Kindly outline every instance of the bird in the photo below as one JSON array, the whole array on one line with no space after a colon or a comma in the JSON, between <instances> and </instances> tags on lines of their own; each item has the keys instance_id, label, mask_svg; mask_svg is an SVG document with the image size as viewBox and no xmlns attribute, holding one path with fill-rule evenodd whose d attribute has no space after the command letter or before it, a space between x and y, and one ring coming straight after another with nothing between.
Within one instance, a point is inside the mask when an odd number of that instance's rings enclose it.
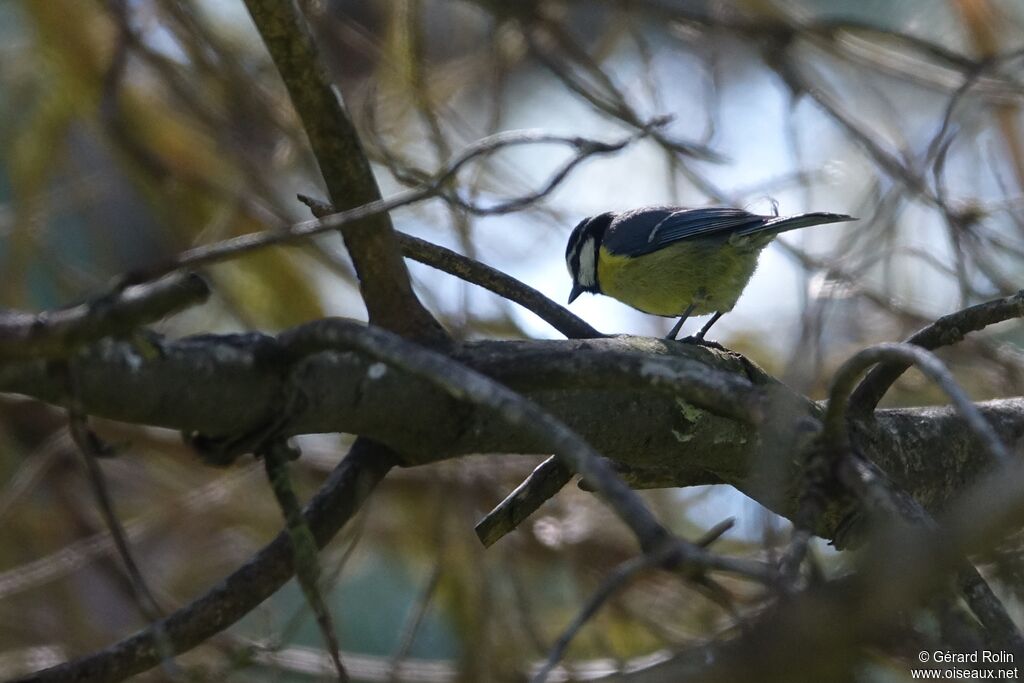
<instances>
[{"instance_id":1,"label":"bird","mask_svg":"<svg viewBox=\"0 0 1024 683\"><path fill-rule=\"evenodd\" d=\"M691 340L701 343L713 324L733 308L756 269L760 252L780 233L809 226L857 220L845 214L817 212L789 216L757 215L742 209L726 207L685 208L668 206L653 206L621 212L608 212L587 218L578 223L569 236L565 256L573 287L567 301L571 304L583 292L607 295L645 313L668 317L681 316L666 338L675 339L685 320L692 315L715 314Z\"/></svg>"}]
</instances>

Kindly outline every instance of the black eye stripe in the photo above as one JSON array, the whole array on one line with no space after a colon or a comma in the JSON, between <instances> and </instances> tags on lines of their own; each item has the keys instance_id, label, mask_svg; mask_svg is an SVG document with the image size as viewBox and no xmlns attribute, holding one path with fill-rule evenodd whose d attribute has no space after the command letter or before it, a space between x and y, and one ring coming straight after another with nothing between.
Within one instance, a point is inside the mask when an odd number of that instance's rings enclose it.
<instances>
[{"instance_id":1,"label":"black eye stripe","mask_svg":"<svg viewBox=\"0 0 1024 683\"><path fill-rule=\"evenodd\" d=\"M575 273L579 273L580 256L581 248L583 240L581 232L574 232L570 239L566 256L571 272Z\"/></svg>"},{"instance_id":2,"label":"black eye stripe","mask_svg":"<svg viewBox=\"0 0 1024 683\"><path fill-rule=\"evenodd\" d=\"M588 262L594 272L582 274L588 279L597 279L596 271L600 245L604 234L616 214L609 212L585 219L576 226L570 235L566 247L566 263L574 278L580 275L583 248L593 249L592 254L588 252Z\"/></svg>"}]
</instances>

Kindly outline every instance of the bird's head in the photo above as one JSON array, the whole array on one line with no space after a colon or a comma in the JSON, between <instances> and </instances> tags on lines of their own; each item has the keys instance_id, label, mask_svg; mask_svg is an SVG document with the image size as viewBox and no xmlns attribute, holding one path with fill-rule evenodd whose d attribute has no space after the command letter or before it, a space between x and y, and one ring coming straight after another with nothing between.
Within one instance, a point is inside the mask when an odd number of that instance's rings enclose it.
<instances>
[{"instance_id":1,"label":"bird's head","mask_svg":"<svg viewBox=\"0 0 1024 683\"><path fill-rule=\"evenodd\" d=\"M609 212L585 219L575 227L569 237L565 255L567 268L574 284L567 302L571 303L583 292L600 293L597 268L599 251L604 233L616 214Z\"/></svg>"}]
</instances>

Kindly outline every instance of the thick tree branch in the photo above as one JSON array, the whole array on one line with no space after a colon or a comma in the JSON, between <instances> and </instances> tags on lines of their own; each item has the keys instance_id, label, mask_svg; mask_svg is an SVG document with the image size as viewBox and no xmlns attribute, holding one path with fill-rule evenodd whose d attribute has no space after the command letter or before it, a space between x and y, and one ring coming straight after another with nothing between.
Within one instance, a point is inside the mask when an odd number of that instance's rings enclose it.
<instances>
[{"instance_id":1,"label":"thick tree branch","mask_svg":"<svg viewBox=\"0 0 1024 683\"><path fill-rule=\"evenodd\" d=\"M567 467L580 474L633 532L645 551L652 551L669 537L668 531L661 525L636 494L616 476L609 463L567 426L534 403L488 377L440 354L405 341L383 330L338 319L326 319L298 327L282 336L280 341L285 352L303 357L323 351L353 349L424 380L455 398L497 413L503 423L543 443L558 456ZM370 367L369 375L386 372L386 365Z\"/></svg>"},{"instance_id":2,"label":"thick tree branch","mask_svg":"<svg viewBox=\"0 0 1024 683\"><path fill-rule=\"evenodd\" d=\"M549 458L536 468L527 478L476 525L475 530L482 544L488 547L513 530L570 481L573 474L554 458ZM704 383L699 379L692 382L678 373L652 364L645 368L635 366L635 358L619 359L609 357L588 361L583 369L573 364L554 363L549 359L534 359L534 370L550 380L562 377L569 385L580 381L573 374L578 373L591 381L611 386L626 372L631 380L643 375L652 389L674 388L682 383L694 388ZM739 398L745 391L722 387L705 392L696 403L719 415L731 417L744 425L757 426L763 419L762 406L758 397Z\"/></svg>"},{"instance_id":3,"label":"thick tree branch","mask_svg":"<svg viewBox=\"0 0 1024 683\"><path fill-rule=\"evenodd\" d=\"M622 337L588 340L468 343L453 349L453 358L523 394L564 422L623 469L623 477L634 487L686 486L701 483L730 483L782 514L793 515L801 471L787 447L792 421L801 415L821 416L822 410L735 356L700 347L648 338ZM195 337L155 343L159 353L142 356L131 344L107 339L84 349L71 361L83 409L95 416L225 437L250 431L278 407L284 358L278 341L262 334ZM394 369L374 369L374 362L361 354L326 352L305 358L290 374L298 389L312 400L289 424L288 434L336 432L360 433L393 447L408 465L474 453L549 453L548 446L529 434L507 429L495 416L472 409L425 382ZM937 510L991 466L991 458L950 407L876 411L874 421L852 421L854 444L928 510ZM41 360L0 365L0 392L20 393L57 404L64 400L64 387ZM980 404L979 408L1005 444L1024 436L1024 398ZM831 537L843 511L831 512L814 532ZM787 404L791 413L776 420L777 409ZM757 428L751 426L759 410L767 412ZM764 475L777 465L781 474L776 480ZM665 377L652 385L650 375Z\"/></svg>"}]
</instances>

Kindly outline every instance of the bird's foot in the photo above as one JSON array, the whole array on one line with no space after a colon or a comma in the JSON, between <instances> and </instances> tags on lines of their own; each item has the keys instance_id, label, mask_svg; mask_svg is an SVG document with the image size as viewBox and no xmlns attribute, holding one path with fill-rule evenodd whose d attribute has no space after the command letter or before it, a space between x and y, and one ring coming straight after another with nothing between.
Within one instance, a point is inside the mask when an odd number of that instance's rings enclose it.
<instances>
[{"instance_id":1,"label":"bird's foot","mask_svg":"<svg viewBox=\"0 0 1024 683\"><path fill-rule=\"evenodd\" d=\"M716 349L722 351L726 352L729 350L717 342L704 339L703 337L691 335L677 341L684 343L698 345Z\"/></svg>"}]
</instances>

